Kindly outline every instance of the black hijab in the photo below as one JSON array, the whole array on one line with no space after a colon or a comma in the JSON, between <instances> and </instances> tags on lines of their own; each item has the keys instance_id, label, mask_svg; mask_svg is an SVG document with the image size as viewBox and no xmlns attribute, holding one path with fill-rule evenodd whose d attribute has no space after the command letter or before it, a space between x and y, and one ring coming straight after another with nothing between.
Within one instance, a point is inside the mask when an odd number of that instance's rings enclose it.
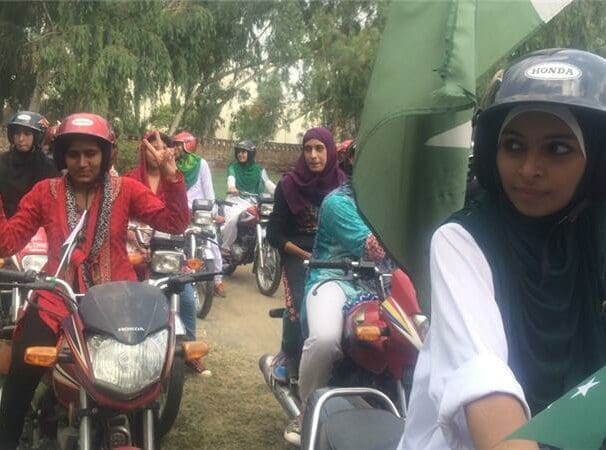
<instances>
[{"instance_id":1,"label":"black hijab","mask_svg":"<svg viewBox=\"0 0 606 450\"><path fill-rule=\"evenodd\" d=\"M21 199L38 181L60 175L52 161L45 156L39 148L35 144L33 149L28 152L21 152L11 145L8 152L0 153L0 194L3 201L4 213L9 218L14 215Z\"/></svg>"},{"instance_id":2,"label":"black hijab","mask_svg":"<svg viewBox=\"0 0 606 450\"><path fill-rule=\"evenodd\" d=\"M483 252L491 268L496 300L502 316L509 352L509 364L521 385L532 413L536 414L592 373L606 364L606 331L602 308L604 296L606 210L603 204L593 200L588 193L595 177L601 175L595 170L606 148L606 141L598 126L593 124L589 116L578 110L575 115L583 131L587 157L586 169L574 198L568 206L551 216L539 218L529 218L519 214L500 188L483 193L466 208L453 216L450 221L459 223L470 232ZM495 156L492 176L497 177Z\"/></svg>"}]
</instances>

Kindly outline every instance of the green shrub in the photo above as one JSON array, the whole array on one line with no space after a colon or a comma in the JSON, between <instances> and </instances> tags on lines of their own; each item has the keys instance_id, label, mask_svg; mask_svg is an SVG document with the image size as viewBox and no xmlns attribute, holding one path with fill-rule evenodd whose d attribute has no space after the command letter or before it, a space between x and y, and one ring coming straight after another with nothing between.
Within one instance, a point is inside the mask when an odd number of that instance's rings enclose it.
<instances>
[{"instance_id":1,"label":"green shrub","mask_svg":"<svg viewBox=\"0 0 606 450\"><path fill-rule=\"evenodd\" d=\"M139 164L139 141L131 140L126 140L118 139L118 152L115 167L119 174L123 174Z\"/></svg>"}]
</instances>

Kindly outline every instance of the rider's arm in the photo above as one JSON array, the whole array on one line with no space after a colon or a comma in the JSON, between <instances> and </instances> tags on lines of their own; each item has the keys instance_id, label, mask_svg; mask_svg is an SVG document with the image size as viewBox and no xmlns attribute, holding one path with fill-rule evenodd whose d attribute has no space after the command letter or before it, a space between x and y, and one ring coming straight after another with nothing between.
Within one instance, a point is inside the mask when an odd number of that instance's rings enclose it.
<instances>
[{"instance_id":1,"label":"rider's arm","mask_svg":"<svg viewBox=\"0 0 606 450\"><path fill-rule=\"evenodd\" d=\"M0 197L0 256L9 256L14 254L23 248L30 240L42 225L43 213L40 208L43 203L43 199L48 199L50 195L48 187L48 181L43 181L35 185L21 200L15 214L9 220L5 217L2 201Z\"/></svg>"},{"instance_id":2,"label":"rider's arm","mask_svg":"<svg viewBox=\"0 0 606 450\"><path fill-rule=\"evenodd\" d=\"M523 422L530 414L522 388L508 364L508 347L501 314L495 299L492 273L483 253L471 235L461 225L449 223L437 229L432 239L430 249L431 301L431 324L429 334L419 354L411 395L410 414L404 436L404 449L417 449L426 441L428 434L435 435L430 439L436 442L443 440L449 448L473 448L476 444L501 438L515 430L515 424L521 423L515 404L523 411ZM478 419L478 411L494 420L489 426L499 434L493 436L485 421ZM498 401L486 403L482 401L496 395L512 400L505 402Z\"/></svg>"},{"instance_id":3,"label":"rider's arm","mask_svg":"<svg viewBox=\"0 0 606 450\"><path fill-rule=\"evenodd\" d=\"M280 183L278 183L274 195L274 206L269 219L267 230L267 237L270 244L274 247L288 254L292 254L302 259L306 259L310 258L310 254L289 240L286 234L288 228L289 218L292 214L284 197Z\"/></svg>"},{"instance_id":4,"label":"rider's arm","mask_svg":"<svg viewBox=\"0 0 606 450\"><path fill-rule=\"evenodd\" d=\"M496 393L474 401L465 407L470 434L476 450L538 450L537 444L533 442L520 440L502 441L509 435L527 422L527 416L521 404L516 398L509 395Z\"/></svg>"},{"instance_id":5,"label":"rider's arm","mask_svg":"<svg viewBox=\"0 0 606 450\"><path fill-rule=\"evenodd\" d=\"M228 167L227 186L227 192L230 193L237 193L235 173L231 165Z\"/></svg>"},{"instance_id":6,"label":"rider's arm","mask_svg":"<svg viewBox=\"0 0 606 450\"><path fill-rule=\"evenodd\" d=\"M198 178L192 186L187 189L187 195L189 208L192 209L193 201L197 199L207 199L204 194L204 191L202 183L202 170L204 159L201 162L200 168L198 172Z\"/></svg>"},{"instance_id":7,"label":"rider's arm","mask_svg":"<svg viewBox=\"0 0 606 450\"><path fill-rule=\"evenodd\" d=\"M270 193L274 194L276 188L276 184L270 179L265 169L262 169L261 173L261 177L266 190Z\"/></svg>"},{"instance_id":8,"label":"rider's arm","mask_svg":"<svg viewBox=\"0 0 606 450\"><path fill-rule=\"evenodd\" d=\"M163 201L148 188L136 180L128 178L122 178L123 188L130 189L130 216L135 219L148 225L157 230L168 233L179 234L185 230L190 221L190 214L187 201L185 182L182 174L178 173L176 180L172 181L163 178L161 181L162 185Z\"/></svg>"},{"instance_id":9,"label":"rider's arm","mask_svg":"<svg viewBox=\"0 0 606 450\"><path fill-rule=\"evenodd\" d=\"M199 174L199 184L201 191L202 198L209 200L215 200L215 194L212 179L212 175L208 163L203 159L201 162Z\"/></svg>"}]
</instances>

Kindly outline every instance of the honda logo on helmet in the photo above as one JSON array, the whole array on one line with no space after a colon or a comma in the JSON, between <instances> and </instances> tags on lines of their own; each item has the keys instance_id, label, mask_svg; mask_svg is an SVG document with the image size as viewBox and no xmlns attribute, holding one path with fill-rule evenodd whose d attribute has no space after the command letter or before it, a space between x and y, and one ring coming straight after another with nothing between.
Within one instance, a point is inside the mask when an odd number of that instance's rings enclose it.
<instances>
[{"instance_id":1,"label":"honda logo on helmet","mask_svg":"<svg viewBox=\"0 0 606 450\"><path fill-rule=\"evenodd\" d=\"M93 120L92 120L88 118L76 118L72 120L72 124L78 126L91 126L94 124Z\"/></svg>"},{"instance_id":2,"label":"honda logo on helmet","mask_svg":"<svg viewBox=\"0 0 606 450\"><path fill-rule=\"evenodd\" d=\"M18 120L29 121L31 120L31 116L27 114L19 114L17 117Z\"/></svg>"},{"instance_id":3,"label":"honda logo on helmet","mask_svg":"<svg viewBox=\"0 0 606 450\"><path fill-rule=\"evenodd\" d=\"M582 71L577 67L571 64L556 62L545 63L537 64L527 69L525 72L526 77L539 80L561 81L579 79L582 75Z\"/></svg>"}]
</instances>

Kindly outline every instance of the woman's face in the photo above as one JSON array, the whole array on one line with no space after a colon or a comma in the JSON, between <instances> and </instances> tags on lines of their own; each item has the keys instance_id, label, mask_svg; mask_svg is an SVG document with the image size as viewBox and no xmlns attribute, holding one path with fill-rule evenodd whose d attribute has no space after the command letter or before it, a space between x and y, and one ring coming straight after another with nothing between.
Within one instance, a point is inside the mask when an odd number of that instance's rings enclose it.
<instances>
[{"instance_id":1,"label":"woman's face","mask_svg":"<svg viewBox=\"0 0 606 450\"><path fill-rule=\"evenodd\" d=\"M303 144L303 153L305 162L310 171L314 173L321 173L326 166L327 160L327 150L325 145L319 139L310 139Z\"/></svg>"},{"instance_id":2,"label":"woman's face","mask_svg":"<svg viewBox=\"0 0 606 450\"><path fill-rule=\"evenodd\" d=\"M237 154L237 158L239 162L243 164L247 162L248 158L248 152L245 150L240 150Z\"/></svg>"},{"instance_id":3,"label":"woman's face","mask_svg":"<svg viewBox=\"0 0 606 450\"><path fill-rule=\"evenodd\" d=\"M499 139L496 159L498 171L504 191L519 213L531 217L541 217L553 214L567 206L573 198L586 167L586 158L574 134L562 120L551 114L544 112L529 111L516 116L504 129Z\"/></svg>"},{"instance_id":4,"label":"woman's face","mask_svg":"<svg viewBox=\"0 0 606 450\"><path fill-rule=\"evenodd\" d=\"M21 152L26 153L32 150L34 142L34 135L32 130L26 127L16 126L14 133L12 137L13 142L16 149Z\"/></svg>"},{"instance_id":5,"label":"woman's face","mask_svg":"<svg viewBox=\"0 0 606 450\"><path fill-rule=\"evenodd\" d=\"M161 151L166 149L166 144L161 140L156 140L153 135L148 139L150 143L156 150ZM155 158L151 155L149 151L146 151L146 161L148 169L155 169L159 167L159 166Z\"/></svg>"},{"instance_id":6,"label":"woman's face","mask_svg":"<svg viewBox=\"0 0 606 450\"><path fill-rule=\"evenodd\" d=\"M77 136L73 138L69 141L65 155L65 163L69 174L76 185L90 185L99 177L102 163L102 150L99 144L94 138Z\"/></svg>"},{"instance_id":7,"label":"woman's face","mask_svg":"<svg viewBox=\"0 0 606 450\"><path fill-rule=\"evenodd\" d=\"M182 142L175 142L175 147L174 145L175 151L175 158L178 159L179 159L186 154L184 147L184 143Z\"/></svg>"}]
</instances>

